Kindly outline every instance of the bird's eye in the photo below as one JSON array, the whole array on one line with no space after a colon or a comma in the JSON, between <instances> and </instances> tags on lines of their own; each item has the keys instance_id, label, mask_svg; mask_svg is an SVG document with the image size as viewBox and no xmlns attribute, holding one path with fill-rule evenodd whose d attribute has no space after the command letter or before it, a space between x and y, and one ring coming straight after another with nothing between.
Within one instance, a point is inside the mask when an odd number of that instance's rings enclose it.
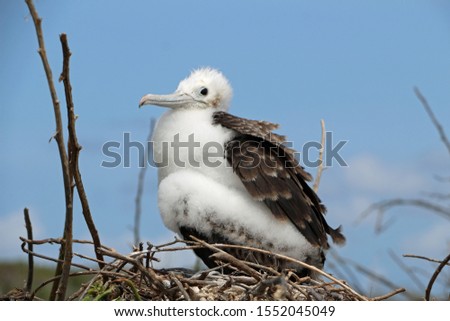
<instances>
[{"instance_id":1,"label":"bird's eye","mask_svg":"<svg viewBox=\"0 0 450 321\"><path fill-rule=\"evenodd\" d=\"M200 90L200 94L204 96L206 96L208 93L208 89L205 87L204 87Z\"/></svg>"}]
</instances>

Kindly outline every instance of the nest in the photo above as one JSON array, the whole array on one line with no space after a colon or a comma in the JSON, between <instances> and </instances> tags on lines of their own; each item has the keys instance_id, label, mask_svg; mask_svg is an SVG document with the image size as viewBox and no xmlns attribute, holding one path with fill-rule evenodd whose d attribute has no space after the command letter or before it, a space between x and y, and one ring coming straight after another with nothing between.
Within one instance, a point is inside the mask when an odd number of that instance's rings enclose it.
<instances>
[{"instance_id":1,"label":"nest","mask_svg":"<svg viewBox=\"0 0 450 321\"><path fill-rule=\"evenodd\" d=\"M384 300L402 291L400 289L376 298L369 298L360 294L343 281L317 268L291 258L273 253L269 253L281 259L291 261L311 270L313 276L300 278L292 271L287 270L280 272L268 267L236 259L225 251L227 248L236 246L224 244L209 244L194 238L193 242L176 239L172 242L157 246L147 243L147 249L143 249L143 244L128 255L124 255L104 246L96 249L104 256L103 269L93 269L80 264L73 265L84 270L71 273L71 276L94 275L91 279L82 285L80 289L71 295L67 300L156 300L160 301L207 300L252 300L267 301L282 300L313 301L353 301ZM162 252L191 250L200 247L206 247L214 252L213 257L218 264L216 268L197 271L183 268L157 269L152 266ZM43 287L54 282L57 277L44 282L32 292L16 289L3 298L9 300L39 300L38 293ZM98 259L74 253L80 258L98 263ZM241 248L258 252L267 252L260 249L245 247ZM221 273L224 268L236 271L230 274ZM54 243L61 240L52 238L49 242ZM35 253L27 253L30 255L44 257ZM77 241L82 244L87 241Z\"/></svg>"}]
</instances>

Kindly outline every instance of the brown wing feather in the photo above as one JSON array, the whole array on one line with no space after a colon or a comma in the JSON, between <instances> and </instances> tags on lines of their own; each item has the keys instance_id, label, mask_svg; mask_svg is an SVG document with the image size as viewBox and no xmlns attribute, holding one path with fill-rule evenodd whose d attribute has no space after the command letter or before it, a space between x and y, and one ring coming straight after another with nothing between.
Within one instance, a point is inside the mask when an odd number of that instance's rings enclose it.
<instances>
[{"instance_id":1,"label":"brown wing feather","mask_svg":"<svg viewBox=\"0 0 450 321\"><path fill-rule=\"evenodd\" d=\"M240 118L224 112L215 112L214 117L214 123L236 131L236 136L226 144L225 149L227 160L253 198L265 203L277 219L289 219L311 244L328 249L327 234L331 236L334 242L338 244L344 243L345 239L339 229L332 229L327 223L324 216L326 209L317 195L306 182L311 180L311 176L299 165L295 157L294 150L288 148L283 145L285 138L271 132L278 126L271 123Z\"/></svg>"}]
</instances>

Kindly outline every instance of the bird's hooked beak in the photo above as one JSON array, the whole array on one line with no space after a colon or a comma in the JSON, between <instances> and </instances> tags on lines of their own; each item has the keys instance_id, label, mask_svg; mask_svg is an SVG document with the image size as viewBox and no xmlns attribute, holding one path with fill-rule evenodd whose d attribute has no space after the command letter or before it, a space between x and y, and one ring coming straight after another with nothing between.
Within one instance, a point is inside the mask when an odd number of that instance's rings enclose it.
<instances>
[{"instance_id":1,"label":"bird's hooked beak","mask_svg":"<svg viewBox=\"0 0 450 321\"><path fill-rule=\"evenodd\" d=\"M142 97L139 103L139 107L142 107L144 105L154 105L164 107L173 108L177 108L186 106L190 104L195 103L195 99L189 95L185 93L179 92L174 92L176 93L166 95L162 95L148 94Z\"/></svg>"}]
</instances>

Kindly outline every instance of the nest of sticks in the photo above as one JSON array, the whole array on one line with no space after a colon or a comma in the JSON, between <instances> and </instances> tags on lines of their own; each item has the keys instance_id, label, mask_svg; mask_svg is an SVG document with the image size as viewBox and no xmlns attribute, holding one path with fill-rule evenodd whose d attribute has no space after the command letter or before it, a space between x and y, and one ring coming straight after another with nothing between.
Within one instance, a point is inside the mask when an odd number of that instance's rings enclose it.
<instances>
[{"instance_id":1,"label":"nest of sticks","mask_svg":"<svg viewBox=\"0 0 450 321\"><path fill-rule=\"evenodd\" d=\"M308 301L354 301L383 300L403 291L400 289L379 297L370 298L358 293L345 282L317 268L291 258L274 253L270 253L285 260L289 260L312 270L314 277L306 277L300 278L292 271L279 272L271 268L236 259L224 250L234 246L225 244L209 244L196 238L191 241L176 239L172 242L156 246L147 243L146 249L141 245L128 255L121 254L110 248L103 246L96 250L104 256L103 268L93 268L77 263L72 266L78 270L70 274L71 276L92 275L91 279L83 284L77 291L69 296L66 300L159 300L181 301L186 300L259 300L264 301L285 300ZM160 253L191 250L199 247L206 247L212 250L214 258L219 264L217 268L196 271L183 268L157 269L152 267L154 262L159 260ZM44 287L54 282L57 276L39 285L34 291L14 290L2 299L11 300L40 300L39 291ZM21 248L31 256L55 260L27 250L25 244L31 242L35 244L60 243L62 239L49 239L41 241L22 239L24 244ZM85 261L99 263L97 258L74 253L78 257ZM225 275L221 271L225 267L236 271ZM266 252L261 249L242 247L249 250ZM91 242L73 240L79 243L89 243Z\"/></svg>"}]
</instances>

